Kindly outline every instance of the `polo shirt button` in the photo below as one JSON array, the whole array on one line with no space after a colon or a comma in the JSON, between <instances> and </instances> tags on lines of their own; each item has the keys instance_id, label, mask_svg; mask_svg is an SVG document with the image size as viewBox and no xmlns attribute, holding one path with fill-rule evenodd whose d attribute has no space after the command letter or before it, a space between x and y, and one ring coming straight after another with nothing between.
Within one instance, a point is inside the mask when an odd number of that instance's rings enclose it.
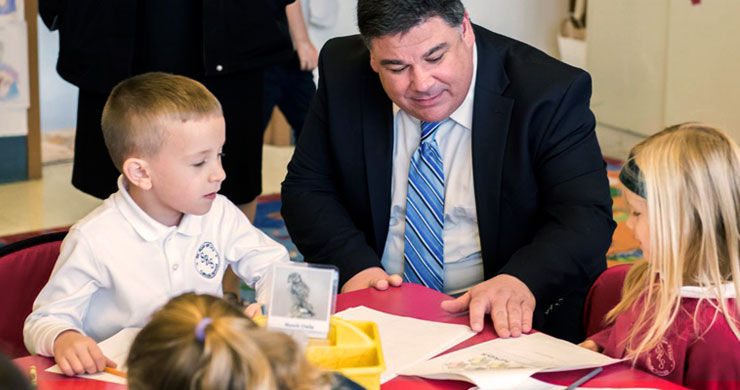
<instances>
[{"instance_id":1,"label":"polo shirt button","mask_svg":"<svg viewBox=\"0 0 740 390\"><path fill-rule=\"evenodd\" d=\"M172 268L175 272L179 267L179 266L178 264L174 264Z\"/></svg>"},{"instance_id":2,"label":"polo shirt button","mask_svg":"<svg viewBox=\"0 0 740 390\"><path fill-rule=\"evenodd\" d=\"M223 66L221 65L217 65L216 68L217 71L220 72L223 70Z\"/></svg>"}]
</instances>

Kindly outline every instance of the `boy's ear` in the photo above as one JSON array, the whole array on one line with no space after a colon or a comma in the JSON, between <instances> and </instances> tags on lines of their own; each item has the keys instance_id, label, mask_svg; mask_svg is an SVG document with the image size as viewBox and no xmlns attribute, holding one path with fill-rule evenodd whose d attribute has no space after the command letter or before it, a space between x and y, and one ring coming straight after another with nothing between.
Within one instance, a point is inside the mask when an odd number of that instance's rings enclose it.
<instances>
[{"instance_id":1,"label":"boy's ear","mask_svg":"<svg viewBox=\"0 0 740 390\"><path fill-rule=\"evenodd\" d=\"M130 183L144 190L148 190L152 188L152 183L148 164L145 160L138 158L133 158L133 157L125 160L122 167L123 174Z\"/></svg>"}]
</instances>

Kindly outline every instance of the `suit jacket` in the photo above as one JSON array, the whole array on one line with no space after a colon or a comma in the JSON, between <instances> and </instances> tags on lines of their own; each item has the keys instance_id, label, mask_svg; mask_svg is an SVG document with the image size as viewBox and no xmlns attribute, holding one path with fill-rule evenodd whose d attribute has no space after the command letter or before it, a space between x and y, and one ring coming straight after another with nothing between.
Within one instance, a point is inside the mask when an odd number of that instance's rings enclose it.
<instances>
[{"instance_id":1,"label":"suit jacket","mask_svg":"<svg viewBox=\"0 0 740 390\"><path fill-rule=\"evenodd\" d=\"M474 26L478 56L477 80L475 85L472 148L474 187L485 279L504 273L517 277L529 287L536 299L535 328L576 341L580 334L580 317L587 288L605 267L605 257L615 225L612 219L610 193L604 163L594 130L595 120L589 108L590 76L585 72L562 63L525 44ZM392 103L369 64L369 54L358 35L330 40L321 52L319 85L282 187L283 215L291 237L308 261L336 265L340 271L340 284L368 267L379 266L388 230L391 201L391 179L393 136Z\"/></svg>"},{"instance_id":2,"label":"suit jacket","mask_svg":"<svg viewBox=\"0 0 740 390\"><path fill-rule=\"evenodd\" d=\"M133 67L136 38L138 0L39 0L39 13L43 21L50 30L60 30L60 47L57 69L61 77L80 88L108 94L119 81L134 75ZM294 54L289 32L280 26L280 19L285 17L285 6L295 0L265 0L242 2L223 0L203 0L203 62L206 75L211 76L248 70L286 61ZM164 16L161 22L166 25L169 20Z\"/></svg>"}]
</instances>

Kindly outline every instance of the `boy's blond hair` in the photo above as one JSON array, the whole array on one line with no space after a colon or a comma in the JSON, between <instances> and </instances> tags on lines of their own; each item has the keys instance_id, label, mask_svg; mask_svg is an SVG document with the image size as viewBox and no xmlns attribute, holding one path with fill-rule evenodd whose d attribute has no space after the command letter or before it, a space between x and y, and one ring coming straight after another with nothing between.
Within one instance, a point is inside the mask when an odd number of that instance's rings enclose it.
<instances>
[{"instance_id":1,"label":"boy's blond hair","mask_svg":"<svg viewBox=\"0 0 740 390\"><path fill-rule=\"evenodd\" d=\"M225 301L214 296L186 293L173 299L153 315L152 319L135 338L127 359L129 390L185 389L241 390L248 389L271 390L329 390L333 380L332 375L311 365L304 356L302 350L291 337L283 333L266 330L258 327L238 309ZM198 337L196 330L205 318L209 319Z\"/></svg>"},{"instance_id":2,"label":"boy's blond hair","mask_svg":"<svg viewBox=\"0 0 740 390\"><path fill-rule=\"evenodd\" d=\"M122 172L124 160L133 156L150 157L158 152L166 135L162 127L162 120L172 119L184 122L210 116L222 116L222 108L216 97L202 84L187 77L158 72L151 72L129 78L119 83L112 91L108 98L103 111L101 124L105 142L114 165Z\"/></svg>"},{"instance_id":3,"label":"boy's blond hair","mask_svg":"<svg viewBox=\"0 0 740 390\"><path fill-rule=\"evenodd\" d=\"M697 314L704 303L714 306L725 319L736 337L740 339L738 324L738 300L729 305L722 284L732 283L740 293L740 150L735 142L718 129L700 123L686 123L670 127L644 140L632 149L631 156L639 170L638 177L646 196L649 226L650 258L634 265L627 274L620 303L606 315L606 323L612 323L620 313L627 311L637 302L641 302L641 309L626 342L627 354L635 362L639 355L654 348L662 339L681 311L680 289L684 286L698 286L708 289L716 299L701 298L694 314L694 331L699 337L713 325L696 323Z\"/></svg>"}]
</instances>

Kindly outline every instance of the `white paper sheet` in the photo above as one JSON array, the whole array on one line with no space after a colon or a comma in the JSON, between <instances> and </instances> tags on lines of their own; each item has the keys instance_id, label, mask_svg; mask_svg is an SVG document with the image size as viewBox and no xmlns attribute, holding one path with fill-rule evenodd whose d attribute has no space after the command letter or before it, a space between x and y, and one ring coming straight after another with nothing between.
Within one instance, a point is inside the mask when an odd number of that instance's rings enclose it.
<instances>
[{"instance_id":1,"label":"white paper sheet","mask_svg":"<svg viewBox=\"0 0 740 390\"><path fill-rule=\"evenodd\" d=\"M566 389L566 386L560 386L554 385L532 378L527 378L516 386L515 390L562 390ZM598 390L653 390L655 389L649 388L598 388ZM577 387L576 390L596 390L593 388ZM476 387L472 387L467 390L488 390Z\"/></svg>"},{"instance_id":2,"label":"white paper sheet","mask_svg":"<svg viewBox=\"0 0 740 390\"><path fill-rule=\"evenodd\" d=\"M134 339L142 328L125 328L113 336L103 341L98 344L104 355L108 357L112 360L117 363L117 370L127 372L124 364L127 358L129 349ZM106 372L102 372L95 374L86 374L77 376L90 379L126 385L126 379ZM53 373L63 374L58 365L55 365L45 370Z\"/></svg>"},{"instance_id":3,"label":"white paper sheet","mask_svg":"<svg viewBox=\"0 0 740 390\"><path fill-rule=\"evenodd\" d=\"M415 375L433 379L447 379L464 380L475 384L483 389L509 389L519 385L535 372L562 371L608 365L621 361L580 347L574 344L540 333L536 333L515 338L493 340L462 349L416 365L400 372L405 375Z\"/></svg>"},{"instance_id":4,"label":"white paper sheet","mask_svg":"<svg viewBox=\"0 0 740 390\"><path fill-rule=\"evenodd\" d=\"M362 306L359 306L342 311L334 315L347 320L372 321L378 325L386 366L386 370L381 374L380 381L384 383L395 377L401 370L428 359L471 337L476 334L467 325L451 324L422 320L389 314Z\"/></svg>"}]
</instances>

